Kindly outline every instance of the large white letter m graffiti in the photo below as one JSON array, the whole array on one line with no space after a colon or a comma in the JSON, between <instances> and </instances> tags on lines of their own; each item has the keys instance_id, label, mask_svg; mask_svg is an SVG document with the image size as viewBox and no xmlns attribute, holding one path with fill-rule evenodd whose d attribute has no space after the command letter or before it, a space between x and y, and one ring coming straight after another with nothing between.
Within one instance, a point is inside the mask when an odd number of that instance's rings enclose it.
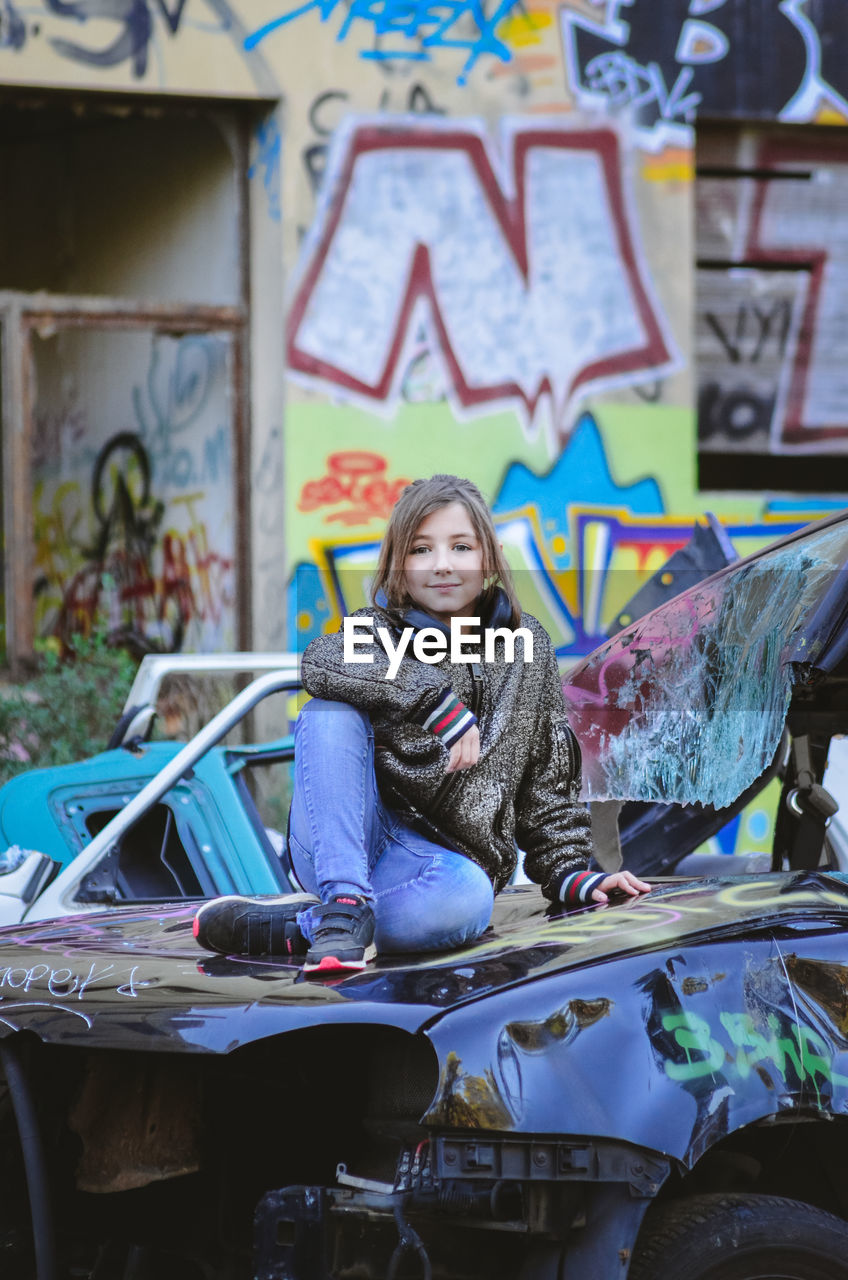
<instances>
[{"instance_id":1,"label":"large white letter m graffiti","mask_svg":"<svg viewBox=\"0 0 848 1280\"><path fill-rule=\"evenodd\" d=\"M531 417L542 395L550 396L553 423L566 430L573 400L588 390L657 378L676 365L673 346L651 292L626 199L618 137L611 128L568 129L517 124L507 129L503 170L477 123L403 123L355 124L339 137L325 177L323 201L307 244L289 316L288 357L290 370L392 408L397 396L405 343L414 324L424 323L431 349L440 355L451 397L463 408L494 408L493 401L517 404Z\"/></svg>"}]
</instances>

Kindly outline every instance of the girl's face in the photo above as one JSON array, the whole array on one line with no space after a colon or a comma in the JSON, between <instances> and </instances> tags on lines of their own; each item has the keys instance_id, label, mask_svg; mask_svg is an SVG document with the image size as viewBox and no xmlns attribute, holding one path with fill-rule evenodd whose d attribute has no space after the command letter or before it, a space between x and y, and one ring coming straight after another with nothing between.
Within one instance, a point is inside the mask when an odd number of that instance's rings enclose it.
<instances>
[{"instance_id":1,"label":"girl's face","mask_svg":"<svg viewBox=\"0 0 848 1280\"><path fill-rule=\"evenodd\" d=\"M405 587L414 602L437 620L448 623L453 616L476 616L475 604L483 589L484 571L484 552L467 510L462 502L453 502L434 511L418 526L403 567Z\"/></svg>"}]
</instances>

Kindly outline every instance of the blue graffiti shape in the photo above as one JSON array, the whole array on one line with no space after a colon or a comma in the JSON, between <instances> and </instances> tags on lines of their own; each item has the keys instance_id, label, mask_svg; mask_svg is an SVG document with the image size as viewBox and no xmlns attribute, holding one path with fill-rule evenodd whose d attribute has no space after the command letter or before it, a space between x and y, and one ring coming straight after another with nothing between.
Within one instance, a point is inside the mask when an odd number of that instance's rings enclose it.
<instances>
[{"instance_id":1,"label":"blue graffiti shape","mask_svg":"<svg viewBox=\"0 0 848 1280\"><path fill-rule=\"evenodd\" d=\"M169 9L164 0L157 0L158 7L172 35L177 34L186 2L186 0L176 0L173 9Z\"/></svg>"},{"instance_id":2,"label":"blue graffiti shape","mask_svg":"<svg viewBox=\"0 0 848 1280\"><path fill-rule=\"evenodd\" d=\"M247 172L250 179L260 176L265 190L270 218L278 223L281 219L281 136L275 120L269 119L259 124L255 132L256 150L256 158Z\"/></svg>"},{"instance_id":3,"label":"blue graffiti shape","mask_svg":"<svg viewBox=\"0 0 848 1280\"><path fill-rule=\"evenodd\" d=\"M346 39L356 19L368 23L380 47L361 51L359 56L371 60L386 61L401 59L425 62L431 61L433 49L459 49L468 51L468 57L457 79L460 85L465 84L469 73L482 54L492 54L503 62L511 61L510 49L496 36L496 28L520 0L500 0L492 15L487 15L480 0L351 0L336 38L339 42ZM341 8L341 0L307 0L307 2L260 27L245 39L244 48L250 51L274 31L312 11L318 11L323 23ZM383 42L388 40L394 43L388 48Z\"/></svg>"},{"instance_id":4,"label":"blue graffiti shape","mask_svg":"<svg viewBox=\"0 0 848 1280\"><path fill-rule=\"evenodd\" d=\"M529 503L535 506L545 527L565 535L569 533L567 512L570 506L608 507L614 509L626 508L631 514L649 517L663 515L665 509L658 482L649 476L627 485L620 485L612 476L599 426L590 412L582 415L565 449L551 469L544 475L536 475L523 463L509 464L493 505L496 514L505 514ZM563 556L556 567L565 568L572 563L570 556Z\"/></svg>"},{"instance_id":5,"label":"blue graffiti shape","mask_svg":"<svg viewBox=\"0 0 848 1280\"><path fill-rule=\"evenodd\" d=\"M135 77L142 78L147 70L149 45L153 34L153 16L148 0L45 0L48 10L61 17L75 19L82 24L93 18L108 18L122 24L122 29L111 45L101 49L92 49L61 38L52 38L50 42L58 53L83 64L101 68L112 67L129 60ZM178 34L186 0L176 0L170 9L165 0L155 0L156 7L171 34Z\"/></svg>"},{"instance_id":6,"label":"blue graffiti shape","mask_svg":"<svg viewBox=\"0 0 848 1280\"><path fill-rule=\"evenodd\" d=\"M649 104L655 104L661 118L665 120L683 120L688 124L694 123L697 108L703 95L687 92L694 76L690 67L682 69L670 89L662 70L656 62L650 62L644 68L634 59L620 52L597 55L586 64L585 71L587 86L592 92L603 93L613 107L628 105L635 110Z\"/></svg>"},{"instance_id":7,"label":"blue graffiti shape","mask_svg":"<svg viewBox=\"0 0 848 1280\"><path fill-rule=\"evenodd\" d=\"M17 50L22 49L26 42L26 25L10 0L3 0L2 12L0 12L0 48L9 48Z\"/></svg>"},{"instance_id":8,"label":"blue graffiti shape","mask_svg":"<svg viewBox=\"0 0 848 1280\"><path fill-rule=\"evenodd\" d=\"M299 563L287 587L287 647L289 651L301 653L312 639L322 634L329 614L329 608L320 572L315 564Z\"/></svg>"},{"instance_id":9,"label":"blue graffiti shape","mask_svg":"<svg viewBox=\"0 0 848 1280\"><path fill-rule=\"evenodd\" d=\"M112 44L103 49L91 49L60 38L51 39L51 43L58 53L84 64L99 67L115 66L128 59L132 62L133 72L136 77L142 77L146 73L148 48L152 32L152 21L146 0L120 0L117 4L112 0L47 0L48 9L58 16L72 18L84 22L91 18L111 18L123 24L123 29Z\"/></svg>"}]
</instances>

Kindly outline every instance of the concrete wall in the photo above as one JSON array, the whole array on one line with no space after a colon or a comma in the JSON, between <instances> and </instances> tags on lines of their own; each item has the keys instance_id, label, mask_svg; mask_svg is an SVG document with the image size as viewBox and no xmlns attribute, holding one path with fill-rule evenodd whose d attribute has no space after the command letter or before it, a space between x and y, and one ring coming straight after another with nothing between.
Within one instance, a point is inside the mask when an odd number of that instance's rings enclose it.
<instances>
[{"instance_id":1,"label":"concrete wall","mask_svg":"<svg viewBox=\"0 0 848 1280\"><path fill-rule=\"evenodd\" d=\"M735 493L733 472L710 472L711 491L698 489L697 398L711 382L727 397L741 361L708 348L743 300L753 318L751 285L734 277L736 242L719 215L716 234L727 237L723 282L694 269L708 199L695 200L695 123L699 109L733 129L734 117L838 126L848 118L836 48L844 44L846 20L813 0L755 4L748 0L665 0L660 14L655 0L527 0L436 9L271 0L127 0L120 17L102 18L100 0L36 0L24 10L7 0L0 44L0 80L11 85L240 98L254 102L250 175L253 630L258 647L281 647L310 637L358 600L391 504L404 480L441 469L472 476L492 499L512 564L535 571L539 608L565 657L591 649L633 585L684 540L696 514L716 510L742 552L803 522L832 499L796 492L792 480ZM821 257L796 265L792 295L762 275L755 288L776 289L799 333L819 290ZM754 457L807 448L810 439L774 404ZM798 345L788 341L763 355L770 387L792 376ZM809 213L781 224L784 249L806 244ZM830 399L826 411L805 425L828 428L827 450L844 449ZM728 455L717 436L703 433L703 454ZM742 155L734 142L723 151L726 170ZM837 467L832 487L848 491ZM198 209L197 236L209 230Z\"/></svg>"}]
</instances>

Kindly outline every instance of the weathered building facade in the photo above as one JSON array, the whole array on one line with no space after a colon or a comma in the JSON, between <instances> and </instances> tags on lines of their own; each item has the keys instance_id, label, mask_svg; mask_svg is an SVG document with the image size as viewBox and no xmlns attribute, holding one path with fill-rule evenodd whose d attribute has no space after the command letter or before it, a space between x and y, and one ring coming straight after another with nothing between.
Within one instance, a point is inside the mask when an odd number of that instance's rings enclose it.
<instances>
[{"instance_id":1,"label":"weathered building facade","mask_svg":"<svg viewBox=\"0 0 848 1280\"><path fill-rule=\"evenodd\" d=\"M491 498L512 564L533 571L534 603L566 657L592 648L635 583L685 539L695 515L715 510L742 552L836 504L848 490L848 218L845 214L848 14L837 0L508 0L480 4L361 0L3 0L0 27L0 140L5 176L0 251L6 639L10 657L30 651L34 638L101 626L173 648L292 647L359 602L388 510L405 479L441 470L471 475Z\"/></svg>"}]
</instances>

